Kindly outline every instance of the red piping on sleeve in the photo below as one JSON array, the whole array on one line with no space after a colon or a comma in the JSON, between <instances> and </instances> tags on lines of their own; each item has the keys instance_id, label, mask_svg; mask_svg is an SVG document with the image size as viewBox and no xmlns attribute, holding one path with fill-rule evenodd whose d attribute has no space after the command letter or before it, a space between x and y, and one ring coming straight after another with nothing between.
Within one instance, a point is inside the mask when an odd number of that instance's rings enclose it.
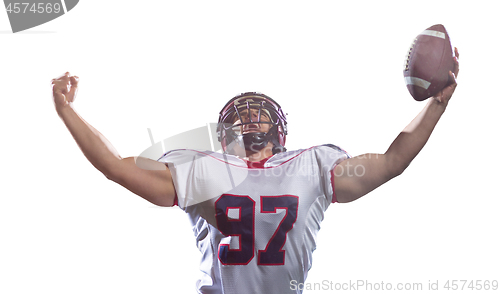
<instances>
[{"instance_id":1,"label":"red piping on sleeve","mask_svg":"<svg viewBox=\"0 0 500 294\"><path fill-rule=\"evenodd\" d=\"M178 206L178 198L176 192L175 195L173 206Z\"/></svg>"}]
</instances>

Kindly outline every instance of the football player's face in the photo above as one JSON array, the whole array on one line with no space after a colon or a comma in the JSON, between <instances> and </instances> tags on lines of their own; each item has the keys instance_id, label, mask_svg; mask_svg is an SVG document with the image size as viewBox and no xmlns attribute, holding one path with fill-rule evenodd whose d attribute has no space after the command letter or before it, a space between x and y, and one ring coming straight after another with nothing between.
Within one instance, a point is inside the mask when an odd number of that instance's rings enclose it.
<instances>
[{"instance_id":1,"label":"football player's face","mask_svg":"<svg viewBox=\"0 0 500 294\"><path fill-rule=\"evenodd\" d=\"M259 121L259 109L250 108L250 112L246 109L240 112L240 114L242 121L238 118L233 125L242 124L240 123L245 123L244 125L240 126L240 130L243 134L253 132L265 132L267 133L270 129L272 125L267 123L250 123ZM261 111L260 116L260 122L271 122L269 116L263 111Z\"/></svg>"}]
</instances>

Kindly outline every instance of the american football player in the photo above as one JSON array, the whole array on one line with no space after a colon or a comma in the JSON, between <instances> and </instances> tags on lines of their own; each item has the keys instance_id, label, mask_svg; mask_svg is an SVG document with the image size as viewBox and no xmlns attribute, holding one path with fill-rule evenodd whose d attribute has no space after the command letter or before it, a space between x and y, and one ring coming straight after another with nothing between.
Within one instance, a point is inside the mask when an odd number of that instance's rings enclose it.
<instances>
[{"instance_id":1,"label":"american football player","mask_svg":"<svg viewBox=\"0 0 500 294\"><path fill-rule=\"evenodd\" d=\"M68 73L52 81L55 109L89 161L108 178L158 206L177 206L187 213L192 225L198 247L202 254L201 275L196 286L198 293L300 293L302 290L290 288L291 282L304 283L312 263L312 253L316 246L316 238L324 213L330 204L351 202L368 193L403 172L423 147L446 108L457 85L455 78L458 74L458 53L455 48L455 71L449 73L450 84L427 103L422 111L397 137L384 154L366 154L354 157L335 145L322 145L300 150L287 151L285 147L287 132L286 116L278 103L264 94L252 92L241 94L230 100L220 112L217 131L224 153L186 149L169 151L156 161L137 157L122 158L102 134L81 118L75 110L74 104L79 78ZM141 158L141 166L135 163Z\"/></svg>"}]
</instances>

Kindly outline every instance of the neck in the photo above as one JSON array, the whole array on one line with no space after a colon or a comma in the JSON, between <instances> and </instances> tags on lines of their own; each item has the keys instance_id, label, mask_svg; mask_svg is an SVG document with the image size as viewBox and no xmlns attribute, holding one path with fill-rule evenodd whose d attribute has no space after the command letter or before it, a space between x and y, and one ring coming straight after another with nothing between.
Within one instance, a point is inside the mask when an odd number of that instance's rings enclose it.
<instances>
[{"instance_id":1,"label":"neck","mask_svg":"<svg viewBox=\"0 0 500 294\"><path fill-rule=\"evenodd\" d=\"M269 142L266 147L265 146L262 150L255 152L246 150L246 157L244 158L245 160L253 162L260 161L273 155L272 148L273 148L273 144L270 142Z\"/></svg>"}]
</instances>

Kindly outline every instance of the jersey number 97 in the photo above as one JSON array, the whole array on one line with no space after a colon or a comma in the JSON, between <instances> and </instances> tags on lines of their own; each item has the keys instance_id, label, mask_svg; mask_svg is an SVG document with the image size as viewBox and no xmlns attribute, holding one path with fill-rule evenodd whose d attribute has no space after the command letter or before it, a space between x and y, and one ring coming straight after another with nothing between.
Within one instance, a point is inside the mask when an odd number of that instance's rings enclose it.
<instances>
[{"instance_id":1,"label":"jersey number 97","mask_svg":"<svg viewBox=\"0 0 500 294\"><path fill-rule=\"evenodd\" d=\"M248 196L240 195L223 194L215 203L216 218L217 226L221 233L227 236L235 236L239 237L239 245L238 249L231 249L229 244L219 244L218 258L223 265L246 265L254 258L255 246L255 201ZM298 197L291 195L281 195L279 196L260 196L260 213L276 213L278 209L285 209L286 213L264 249L258 250L257 265L285 265L285 250L282 250L286 240L286 235L292 228L297 218L298 204ZM238 213L237 217L229 217L231 208Z\"/></svg>"}]
</instances>

